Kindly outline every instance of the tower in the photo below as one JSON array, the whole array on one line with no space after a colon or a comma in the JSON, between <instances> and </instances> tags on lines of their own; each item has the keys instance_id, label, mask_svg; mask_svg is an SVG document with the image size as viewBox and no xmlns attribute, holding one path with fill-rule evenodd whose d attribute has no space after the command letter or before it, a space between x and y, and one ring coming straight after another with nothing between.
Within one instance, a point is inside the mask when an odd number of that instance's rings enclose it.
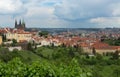
<instances>
[{"instance_id":1,"label":"tower","mask_svg":"<svg viewBox=\"0 0 120 77\"><path fill-rule=\"evenodd\" d=\"M15 20L15 28L25 30L25 23L23 19L21 23L21 19L20 18L19 23L18 25L17 20Z\"/></svg>"},{"instance_id":2,"label":"tower","mask_svg":"<svg viewBox=\"0 0 120 77\"><path fill-rule=\"evenodd\" d=\"M25 23L23 18L22 22L22 26L24 30L26 28Z\"/></svg>"},{"instance_id":3,"label":"tower","mask_svg":"<svg viewBox=\"0 0 120 77\"><path fill-rule=\"evenodd\" d=\"M21 25L21 18L19 22L19 28Z\"/></svg>"},{"instance_id":4,"label":"tower","mask_svg":"<svg viewBox=\"0 0 120 77\"><path fill-rule=\"evenodd\" d=\"M15 20L15 28L17 28L17 20Z\"/></svg>"}]
</instances>

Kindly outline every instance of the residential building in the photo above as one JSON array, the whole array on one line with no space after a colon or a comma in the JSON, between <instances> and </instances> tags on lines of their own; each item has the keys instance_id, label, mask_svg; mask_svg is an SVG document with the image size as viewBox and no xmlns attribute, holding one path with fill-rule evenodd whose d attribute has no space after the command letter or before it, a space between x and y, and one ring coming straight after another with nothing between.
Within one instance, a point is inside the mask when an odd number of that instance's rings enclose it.
<instances>
[{"instance_id":1,"label":"residential building","mask_svg":"<svg viewBox=\"0 0 120 77\"><path fill-rule=\"evenodd\" d=\"M0 45L1 45L3 41L2 40L2 36L0 36Z\"/></svg>"},{"instance_id":2,"label":"residential building","mask_svg":"<svg viewBox=\"0 0 120 77\"><path fill-rule=\"evenodd\" d=\"M32 36L33 35L29 32L21 31L22 32L18 31L12 31L14 32L10 32L6 33L6 37L8 40L12 40L13 39L17 40L17 42L30 41Z\"/></svg>"}]
</instances>

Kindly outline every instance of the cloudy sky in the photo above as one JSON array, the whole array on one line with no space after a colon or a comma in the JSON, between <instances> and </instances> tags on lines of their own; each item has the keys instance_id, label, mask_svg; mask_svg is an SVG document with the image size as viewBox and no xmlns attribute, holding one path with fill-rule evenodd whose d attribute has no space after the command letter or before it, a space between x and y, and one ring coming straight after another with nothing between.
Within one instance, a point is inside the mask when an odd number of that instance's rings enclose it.
<instances>
[{"instance_id":1,"label":"cloudy sky","mask_svg":"<svg viewBox=\"0 0 120 77\"><path fill-rule=\"evenodd\" d=\"M115 27L120 27L120 0L0 0L0 27L14 27L14 21L16 18L19 22L19 19L24 19L26 23L27 27L31 27L48 28L96 28Z\"/></svg>"}]
</instances>

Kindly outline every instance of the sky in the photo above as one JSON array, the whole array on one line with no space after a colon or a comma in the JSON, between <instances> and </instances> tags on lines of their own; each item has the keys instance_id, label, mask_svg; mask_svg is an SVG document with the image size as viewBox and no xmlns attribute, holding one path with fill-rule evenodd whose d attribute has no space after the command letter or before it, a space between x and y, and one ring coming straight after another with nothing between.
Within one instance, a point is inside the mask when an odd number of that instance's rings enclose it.
<instances>
[{"instance_id":1,"label":"sky","mask_svg":"<svg viewBox=\"0 0 120 77\"><path fill-rule=\"evenodd\" d=\"M15 19L19 22L20 19L24 20L26 23L26 25L29 29L30 27L41 28L104 28L109 27L114 28L112 27L120 28L120 0L0 0L0 27L14 27L14 23Z\"/></svg>"}]
</instances>

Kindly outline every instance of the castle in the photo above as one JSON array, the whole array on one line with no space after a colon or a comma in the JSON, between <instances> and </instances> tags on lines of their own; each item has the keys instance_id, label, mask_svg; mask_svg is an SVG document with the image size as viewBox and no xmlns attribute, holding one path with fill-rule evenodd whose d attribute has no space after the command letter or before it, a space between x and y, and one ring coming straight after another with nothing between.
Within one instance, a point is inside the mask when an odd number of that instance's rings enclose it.
<instances>
[{"instance_id":1,"label":"castle","mask_svg":"<svg viewBox=\"0 0 120 77\"><path fill-rule=\"evenodd\" d=\"M18 25L17 20L15 20L15 27L16 29L20 29L25 30L26 26L24 20L21 22L21 20L20 20Z\"/></svg>"}]
</instances>

